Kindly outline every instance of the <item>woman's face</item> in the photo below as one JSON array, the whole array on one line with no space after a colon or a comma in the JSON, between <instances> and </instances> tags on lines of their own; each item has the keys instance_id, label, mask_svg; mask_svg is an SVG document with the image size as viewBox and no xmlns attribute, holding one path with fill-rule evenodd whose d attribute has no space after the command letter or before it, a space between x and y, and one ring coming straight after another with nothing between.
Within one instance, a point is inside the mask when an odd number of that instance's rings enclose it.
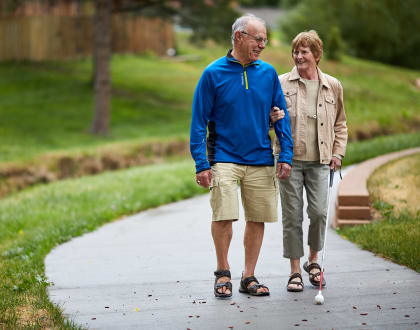
<instances>
[{"instance_id":1,"label":"woman's face","mask_svg":"<svg viewBox=\"0 0 420 330\"><path fill-rule=\"evenodd\" d=\"M292 56L296 66L298 70L311 70L316 68L317 64L317 60L313 54L309 47L305 47L301 46L293 50Z\"/></svg>"}]
</instances>

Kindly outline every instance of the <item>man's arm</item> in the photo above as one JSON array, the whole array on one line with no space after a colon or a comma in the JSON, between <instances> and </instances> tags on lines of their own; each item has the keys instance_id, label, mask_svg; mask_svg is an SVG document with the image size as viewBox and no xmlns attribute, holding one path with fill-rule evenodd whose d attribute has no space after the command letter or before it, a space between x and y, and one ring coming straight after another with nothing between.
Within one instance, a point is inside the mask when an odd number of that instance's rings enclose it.
<instances>
[{"instance_id":1,"label":"man's arm","mask_svg":"<svg viewBox=\"0 0 420 330\"><path fill-rule=\"evenodd\" d=\"M204 71L197 85L194 96L192 110L192 116L190 134L190 151L196 165L196 172L197 174L203 171L211 169L206 154L206 147L207 125L214 102L214 90L209 71ZM201 185L201 180L197 179Z\"/></svg>"},{"instance_id":2,"label":"man's arm","mask_svg":"<svg viewBox=\"0 0 420 330\"><path fill-rule=\"evenodd\" d=\"M285 117L274 124L275 131L280 143L281 149L278 160L276 173L278 178L281 179L287 178L290 174L292 165L293 149L293 140L291 134L290 121L287 109L285 112Z\"/></svg>"},{"instance_id":3,"label":"man's arm","mask_svg":"<svg viewBox=\"0 0 420 330\"><path fill-rule=\"evenodd\" d=\"M279 154L278 163L285 163L292 167L293 149L293 145L294 145L291 132L289 113L288 114L286 103L277 74L275 78L274 89L274 97L272 106L276 106L281 109L285 111L285 117L279 120L274 123L274 128L280 144L281 150Z\"/></svg>"}]
</instances>

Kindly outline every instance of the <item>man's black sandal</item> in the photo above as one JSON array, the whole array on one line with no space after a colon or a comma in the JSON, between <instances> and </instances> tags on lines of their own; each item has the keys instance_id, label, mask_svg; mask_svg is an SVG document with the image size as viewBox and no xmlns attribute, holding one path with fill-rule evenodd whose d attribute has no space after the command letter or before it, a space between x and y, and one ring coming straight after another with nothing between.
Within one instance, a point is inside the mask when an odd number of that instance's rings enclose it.
<instances>
[{"instance_id":1,"label":"man's black sandal","mask_svg":"<svg viewBox=\"0 0 420 330\"><path fill-rule=\"evenodd\" d=\"M290 292L302 292L304 288L303 280L301 274L299 273L295 273L290 276L290 277L287 284L287 291ZM289 286L290 284L300 286L296 288L290 288ZM295 279L299 279L299 281L293 280Z\"/></svg>"},{"instance_id":2,"label":"man's black sandal","mask_svg":"<svg viewBox=\"0 0 420 330\"><path fill-rule=\"evenodd\" d=\"M232 284L229 280L228 282L217 283L218 279L222 277L228 277L230 281L231 277L231 274L229 270L219 270L214 272L215 277L214 292L215 296L217 297L224 298L231 297L232 295ZM230 293L223 293L218 291L223 288L224 287L229 290L230 290Z\"/></svg>"},{"instance_id":3,"label":"man's black sandal","mask_svg":"<svg viewBox=\"0 0 420 330\"><path fill-rule=\"evenodd\" d=\"M270 291L264 292L257 292L257 290L261 288L265 288L268 289L265 285L261 284L259 284L258 280L253 276L252 276L245 278L241 279L240 285L239 292L244 293L246 293L255 296L266 296L270 295ZM250 286L248 285L252 282L256 282L257 283Z\"/></svg>"},{"instance_id":4,"label":"man's black sandal","mask_svg":"<svg viewBox=\"0 0 420 330\"><path fill-rule=\"evenodd\" d=\"M303 266L303 268L308 274L309 272L309 280L313 286L319 286L319 281L316 281L315 278L321 275L321 268L319 264L317 263L312 263L308 265L308 261L306 261ZM324 287L326 286L326 282L324 276L322 282L322 287ZM319 270L319 271L315 273L311 273L311 269L312 270L315 269Z\"/></svg>"}]
</instances>

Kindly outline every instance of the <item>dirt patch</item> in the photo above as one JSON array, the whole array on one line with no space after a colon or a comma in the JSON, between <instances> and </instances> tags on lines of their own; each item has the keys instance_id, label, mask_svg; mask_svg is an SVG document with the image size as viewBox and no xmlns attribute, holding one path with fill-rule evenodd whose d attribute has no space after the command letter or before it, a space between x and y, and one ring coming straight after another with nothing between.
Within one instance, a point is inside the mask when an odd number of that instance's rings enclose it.
<instances>
[{"instance_id":1,"label":"dirt patch","mask_svg":"<svg viewBox=\"0 0 420 330\"><path fill-rule=\"evenodd\" d=\"M24 307L17 307L15 311L17 318L19 327L28 327L30 328L39 325L44 329L53 329L54 326L53 321L49 316L47 311L43 309L36 309L31 306L26 306Z\"/></svg>"},{"instance_id":2,"label":"dirt patch","mask_svg":"<svg viewBox=\"0 0 420 330\"><path fill-rule=\"evenodd\" d=\"M137 166L163 162L167 157L180 156L187 156L189 151L189 145L187 140L177 140L176 141L160 142L150 142L135 146L132 145L126 148L105 148L96 150L94 153L81 155L67 154L45 156L33 163L28 165L18 165L10 164L0 168L0 198L33 185L43 183L48 183L69 178L74 178L101 173L105 171L112 171Z\"/></svg>"}]
</instances>

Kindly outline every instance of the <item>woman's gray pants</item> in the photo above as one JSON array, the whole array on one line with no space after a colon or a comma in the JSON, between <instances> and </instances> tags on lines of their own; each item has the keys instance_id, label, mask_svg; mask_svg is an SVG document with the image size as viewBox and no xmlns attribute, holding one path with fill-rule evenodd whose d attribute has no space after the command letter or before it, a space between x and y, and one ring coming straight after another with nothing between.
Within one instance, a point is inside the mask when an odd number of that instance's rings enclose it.
<instances>
[{"instance_id":1,"label":"woman's gray pants","mask_svg":"<svg viewBox=\"0 0 420 330\"><path fill-rule=\"evenodd\" d=\"M308 244L314 251L320 251L323 245L327 213L327 202L329 171L329 165L321 164L319 162L301 161L293 160L293 166L289 178L280 180L280 191L282 210L283 234L283 254L285 258L298 259L304 256L302 223L303 221L303 187L305 187L308 202L307 213L310 220L308 235Z\"/></svg>"}]
</instances>

